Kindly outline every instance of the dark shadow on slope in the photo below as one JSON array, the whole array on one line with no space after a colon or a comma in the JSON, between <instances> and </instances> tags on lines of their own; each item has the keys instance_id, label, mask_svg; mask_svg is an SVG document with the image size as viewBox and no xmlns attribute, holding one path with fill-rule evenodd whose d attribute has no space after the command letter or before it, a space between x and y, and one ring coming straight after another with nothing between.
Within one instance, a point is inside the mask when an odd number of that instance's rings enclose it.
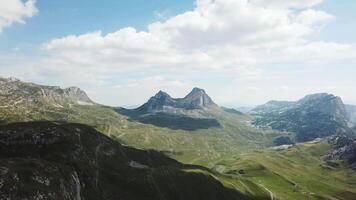
<instances>
[{"instance_id":1,"label":"dark shadow on slope","mask_svg":"<svg viewBox=\"0 0 356 200\"><path fill-rule=\"evenodd\" d=\"M245 195L237 191L225 187L202 167L198 167L182 164L156 151L145 151L123 146L119 143L87 126L78 124L57 124L49 122L33 122L29 123L18 123L0 126L0 169L2 181L2 188L0 192L0 199L23 199L29 197L35 197L40 194L43 199L80 199L97 200L101 199L112 200L116 199L127 200L210 200L231 200L268 199L264 197L255 197ZM187 170L201 171L205 173L187 172Z\"/></svg>"},{"instance_id":2,"label":"dark shadow on slope","mask_svg":"<svg viewBox=\"0 0 356 200\"><path fill-rule=\"evenodd\" d=\"M215 119L211 118L195 118L183 115L175 114L162 113L146 114L142 114L134 110L122 109L117 109L116 111L121 114L129 117L130 120L135 121L146 124L150 124L155 126L167 128L175 130L182 130L193 131L201 129L216 128L221 127L220 123Z\"/></svg>"}]
</instances>

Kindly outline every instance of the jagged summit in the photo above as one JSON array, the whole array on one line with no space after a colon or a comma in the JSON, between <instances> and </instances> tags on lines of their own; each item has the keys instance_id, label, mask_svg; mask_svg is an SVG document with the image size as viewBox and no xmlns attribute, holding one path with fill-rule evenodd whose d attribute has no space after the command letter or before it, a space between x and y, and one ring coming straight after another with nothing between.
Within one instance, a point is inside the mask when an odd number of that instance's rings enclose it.
<instances>
[{"instance_id":1,"label":"jagged summit","mask_svg":"<svg viewBox=\"0 0 356 200\"><path fill-rule=\"evenodd\" d=\"M197 109L202 108L213 105L216 105L203 89L202 89L195 87L187 96L182 99L183 107L185 107L191 109Z\"/></svg>"},{"instance_id":2,"label":"jagged summit","mask_svg":"<svg viewBox=\"0 0 356 200\"><path fill-rule=\"evenodd\" d=\"M172 98L169 94L161 90L152 98L159 98L157 99L166 98Z\"/></svg>"},{"instance_id":3,"label":"jagged summit","mask_svg":"<svg viewBox=\"0 0 356 200\"><path fill-rule=\"evenodd\" d=\"M171 108L178 108L191 110L194 109L203 109L206 107L210 106L214 106L216 105L203 89L201 89L197 87L193 88L191 92L183 98L173 98L167 93L163 91L159 91L156 95L150 98L149 101L137 109L138 110L151 113L164 111Z\"/></svg>"},{"instance_id":4,"label":"jagged summit","mask_svg":"<svg viewBox=\"0 0 356 200\"><path fill-rule=\"evenodd\" d=\"M75 101L80 104L96 104L87 96L86 92L77 87L68 87L70 88L65 88L63 91L65 96Z\"/></svg>"},{"instance_id":5,"label":"jagged summit","mask_svg":"<svg viewBox=\"0 0 356 200\"><path fill-rule=\"evenodd\" d=\"M197 87L194 87L192 90L186 97L193 95L201 94L205 94L206 96L206 94L205 90Z\"/></svg>"}]
</instances>

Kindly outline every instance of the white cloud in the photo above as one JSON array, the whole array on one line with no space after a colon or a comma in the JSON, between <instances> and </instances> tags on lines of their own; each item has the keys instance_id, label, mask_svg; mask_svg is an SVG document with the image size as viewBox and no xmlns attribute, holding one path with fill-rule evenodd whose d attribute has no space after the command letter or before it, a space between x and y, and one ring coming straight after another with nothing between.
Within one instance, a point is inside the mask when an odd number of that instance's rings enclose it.
<instances>
[{"instance_id":1,"label":"white cloud","mask_svg":"<svg viewBox=\"0 0 356 200\"><path fill-rule=\"evenodd\" d=\"M196 9L172 17L163 22L158 22L150 24L147 32L137 30L129 27L104 35L99 31L76 36L74 35L53 40L45 44L45 48L52 55L52 59L61 59L70 64L80 68L85 65L87 69L91 66L98 68L106 68L102 71L123 72L141 69L149 70L178 71L185 69L194 70L198 69L211 70L218 69L225 72L235 71L248 66L253 70L261 54L270 56L273 51L295 46L305 42L306 37L315 33L318 28L334 17L322 11L314 10L311 7L321 2L320 0L308 1L283 1L275 0L269 4L260 0L253 1L243 0L198 0ZM299 7L300 11L292 10Z\"/></svg>"},{"instance_id":2,"label":"white cloud","mask_svg":"<svg viewBox=\"0 0 356 200\"><path fill-rule=\"evenodd\" d=\"M321 41L319 42L315 42L304 44L289 47L284 50L284 54L286 59L293 60L298 60L298 62L309 61L318 62L322 62L322 63L341 60L346 59L351 59L355 60L356 56L356 49L354 45L348 44L341 44L333 42L325 42Z\"/></svg>"},{"instance_id":3,"label":"white cloud","mask_svg":"<svg viewBox=\"0 0 356 200\"><path fill-rule=\"evenodd\" d=\"M6 27L10 26L14 23L20 23L24 24L25 23L24 19L30 17L31 17L38 13L38 11L35 4L36 4L36 0L28 0L24 2L20 0L0 0L0 32Z\"/></svg>"},{"instance_id":4,"label":"white cloud","mask_svg":"<svg viewBox=\"0 0 356 200\"><path fill-rule=\"evenodd\" d=\"M280 69L270 69L270 65L290 65L295 67L297 62L299 68L309 67L308 63L322 60L325 63L347 59L355 59L356 45L314 40L321 30L334 16L324 11L314 8L323 1L321 0L196 0L196 9L148 25L147 31L139 31L131 27L124 28L112 33L105 34L100 31L54 39L43 45L44 51L49 55L31 68L31 76L43 80L56 80L55 83L65 82L69 84L84 85L88 88L97 88L101 92L94 94L101 102L106 101L110 104L135 104L160 89L165 89L169 91L186 91L191 85L186 83L205 82L204 86L210 87L219 101L223 102L226 97L229 102L238 99L238 95L258 101L262 99L256 95L262 91L259 86L252 83L264 85L263 81L270 81L266 75L266 71ZM225 85L230 83L226 80L235 79L244 80L237 85L228 86L229 90L219 92L219 88L214 89L214 79L223 80ZM267 98L267 92L275 93L266 87L262 87ZM282 85L287 82L279 82L272 79L274 84ZM290 78L294 75L290 73L283 75ZM123 79L118 86L116 79ZM112 90L118 91L112 96Z\"/></svg>"},{"instance_id":5,"label":"white cloud","mask_svg":"<svg viewBox=\"0 0 356 200\"><path fill-rule=\"evenodd\" d=\"M272 7L292 8L299 8L297 9L309 8L319 4L323 2L323 0L267 0L251 0L251 1L260 5Z\"/></svg>"}]
</instances>

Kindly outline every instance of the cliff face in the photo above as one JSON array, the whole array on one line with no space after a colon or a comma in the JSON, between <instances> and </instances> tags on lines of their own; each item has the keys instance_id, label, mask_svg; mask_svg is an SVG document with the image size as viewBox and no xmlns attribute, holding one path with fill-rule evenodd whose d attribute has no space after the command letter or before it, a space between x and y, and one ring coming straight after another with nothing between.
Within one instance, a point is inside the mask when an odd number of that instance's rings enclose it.
<instances>
[{"instance_id":1,"label":"cliff face","mask_svg":"<svg viewBox=\"0 0 356 200\"><path fill-rule=\"evenodd\" d=\"M163 154L153 151L143 151L123 146L118 143L87 126L76 124L56 124L49 122L34 122L30 123L18 123L0 126L0 199L61 199L68 200L95 199L99 200L103 199L112 200L120 199L125 200L146 200L169 199L180 200L251 199L237 192L228 189L209 175L204 175L200 173L187 172L183 170L199 170L207 172L204 168L183 165L174 160L167 158Z\"/></svg>"}]
</instances>

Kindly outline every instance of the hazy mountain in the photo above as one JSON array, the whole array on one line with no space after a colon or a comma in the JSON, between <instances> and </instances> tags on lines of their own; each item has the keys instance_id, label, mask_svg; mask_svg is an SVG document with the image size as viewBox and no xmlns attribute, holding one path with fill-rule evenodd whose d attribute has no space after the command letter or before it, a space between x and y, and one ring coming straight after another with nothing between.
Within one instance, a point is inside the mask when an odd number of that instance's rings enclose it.
<instances>
[{"instance_id":1,"label":"hazy mountain","mask_svg":"<svg viewBox=\"0 0 356 200\"><path fill-rule=\"evenodd\" d=\"M139 150L123 146L90 127L77 124L56 124L48 122L34 122L30 123L19 123L0 126L0 188L0 199L57 199L78 200L82 199L95 200L103 199L110 200L156 200L160 199L173 200L214 200L218 199L231 200L254 199L243 195L236 191L226 188L211 175L209 171L202 167L184 165L157 152Z\"/></svg>"},{"instance_id":2,"label":"hazy mountain","mask_svg":"<svg viewBox=\"0 0 356 200\"><path fill-rule=\"evenodd\" d=\"M260 127L270 127L277 130L295 132L297 140L302 141L311 140L319 137L323 137L335 134L344 133L348 131L348 115L345 106L340 98L331 94L322 93L309 95L296 102L276 101L271 101L264 105L256 107L250 113L257 116L253 124Z\"/></svg>"},{"instance_id":3,"label":"hazy mountain","mask_svg":"<svg viewBox=\"0 0 356 200\"><path fill-rule=\"evenodd\" d=\"M352 124L353 123L355 126L356 124L356 106L354 105L345 105L346 110L348 114L349 118Z\"/></svg>"},{"instance_id":4,"label":"hazy mountain","mask_svg":"<svg viewBox=\"0 0 356 200\"><path fill-rule=\"evenodd\" d=\"M296 102L286 101L277 101L274 100L270 101L265 104L258 106L254 108L249 111L250 114L256 114L260 115L265 114L277 112L282 112L286 110L290 107L295 105Z\"/></svg>"},{"instance_id":5,"label":"hazy mountain","mask_svg":"<svg viewBox=\"0 0 356 200\"><path fill-rule=\"evenodd\" d=\"M248 114L254 107L242 106L243 107L238 107L234 109L240 112Z\"/></svg>"}]
</instances>

